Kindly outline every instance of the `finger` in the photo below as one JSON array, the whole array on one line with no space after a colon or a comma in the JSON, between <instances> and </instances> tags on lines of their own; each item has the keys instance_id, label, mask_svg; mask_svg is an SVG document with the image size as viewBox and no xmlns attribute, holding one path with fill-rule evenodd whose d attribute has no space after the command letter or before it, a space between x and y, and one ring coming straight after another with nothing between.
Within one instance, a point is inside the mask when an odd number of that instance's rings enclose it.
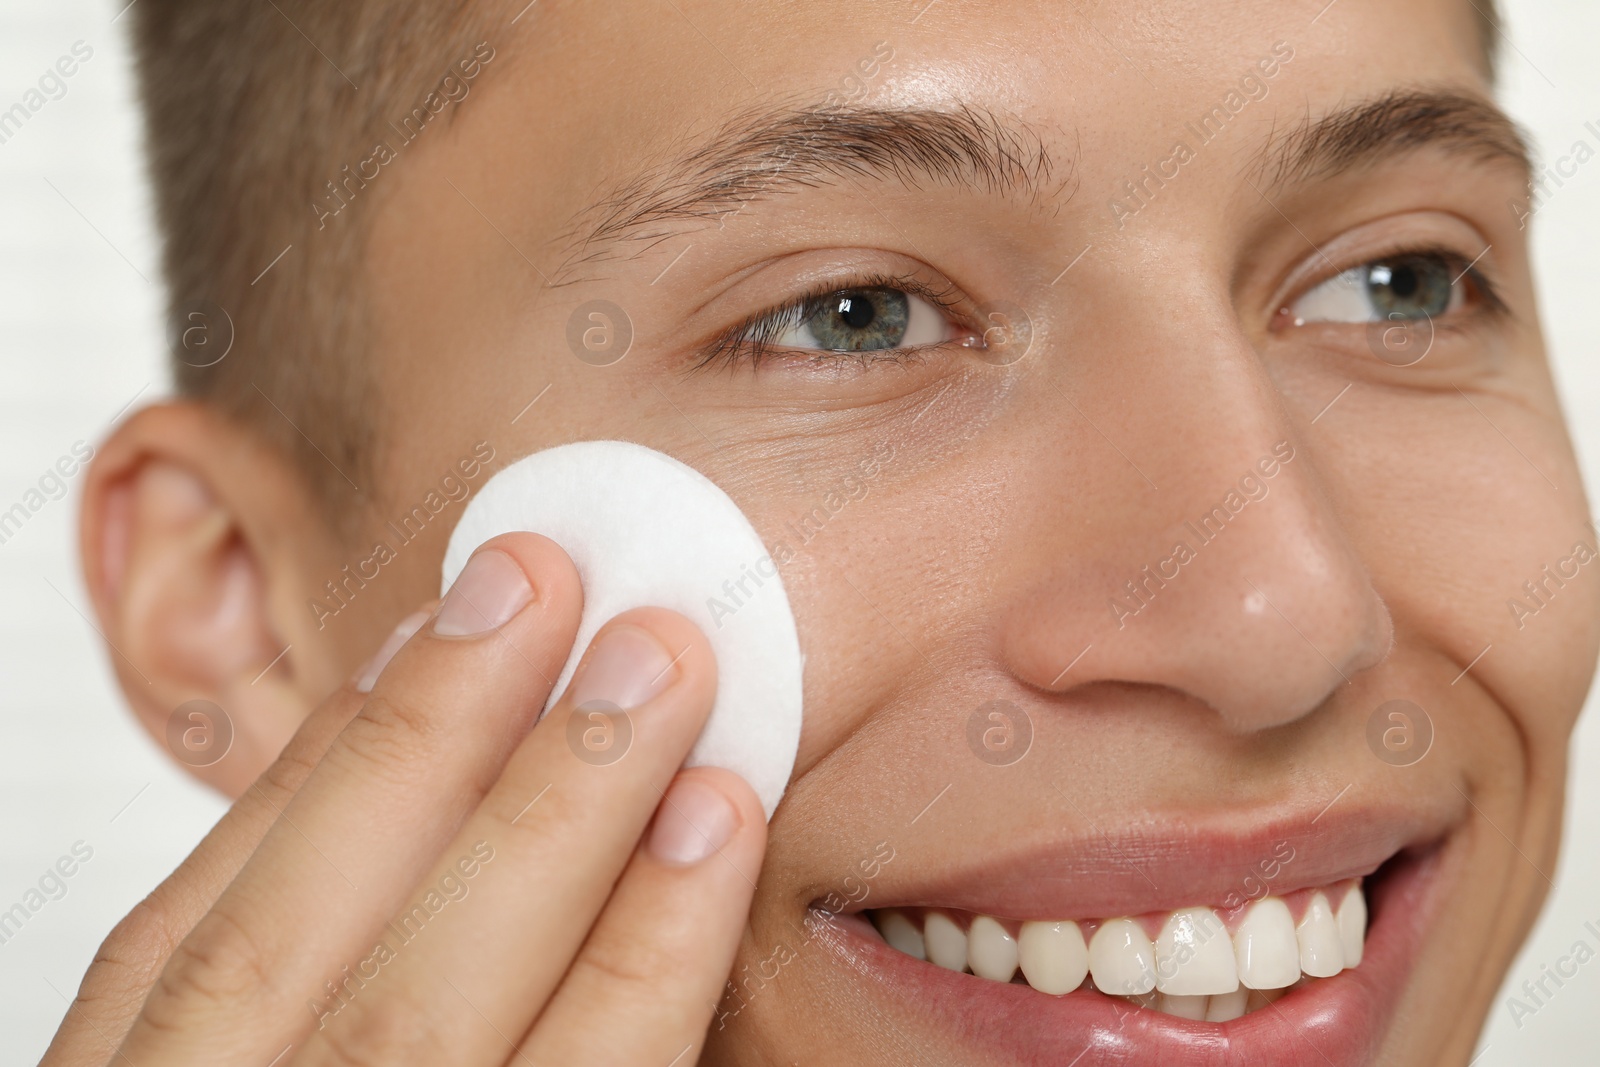
<instances>
[{"instance_id":1,"label":"finger","mask_svg":"<svg viewBox=\"0 0 1600 1067\"><path fill-rule=\"evenodd\" d=\"M641 608L609 620L586 652L570 688L509 761L501 777L391 922L385 938L389 951L364 968L371 981L347 998L326 998L320 1028L298 1064L346 1063L354 1053L383 1064L501 1063L558 984L628 861L660 800L708 716L716 688L716 665L707 639L691 621L663 608ZM609 730L611 747L584 747L584 732ZM597 708L620 709L608 720ZM460 861L481 857L478 870Z\"/></svg>"},{"instance_id":2,"label":"finger","mask_svg":"<svg viewBox=\"0 0 1600 1067\"><path fill-rule=\"evenodd\" d=\"M366 700L352 679L311 712L277 758L236 801L181 865L126 916L108 935L87 972L40 1067L105 1063L124 1039L147 994L177 944L187 935L230 883L337 736ZM400 623L391 639L414 632L428 616L420 611Z\"/></svg>"},{"instance_id":3,"label":"finger","mask_svg":"<svg viewBox=\"0 0 1600 1067\"><path fill-rule=\"evenodd\" d=\"M560 988L523 1043L513 1063L656 1064L694 1065L739 946L766 843L766 822L758 796L742 778L726 770L699 768L682 772L663 800L645 844L636 854Z\"/></svg>"},{"instance_id":4,"label":"finger","mask_svg":"<svg viewBox=\"0 0 1600 1067\"><path fill-rule=\"evenodd\" d=\"M165 1064L211 1063L258 1057L269 1063L303 1038L316 1019L307 1007L341 972L370 953L374 937L498 776L502 764L542 708L554 678L570 651L581 607L581 586L571 561L555 542L530 533L495 538L475 554L430 621L410 639L383 671L371 694L266 834L235 879L174 953L128 1035L123 1051L134 1063L154 1058Z\"/></svg>"}]
</instances>

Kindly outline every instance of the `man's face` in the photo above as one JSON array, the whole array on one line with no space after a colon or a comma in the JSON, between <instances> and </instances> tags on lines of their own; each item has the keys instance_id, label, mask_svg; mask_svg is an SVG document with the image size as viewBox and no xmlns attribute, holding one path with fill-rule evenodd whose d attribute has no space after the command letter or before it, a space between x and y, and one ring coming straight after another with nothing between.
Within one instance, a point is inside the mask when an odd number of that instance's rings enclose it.
<instances>
[{"instance_id":1,"label":"man's face","mask_svg":"<svg viewBox=\"0 0 1600 1067\"><path fill-rule=\"evenodd\" d=\"M1554 871L1566 742L1596 654L1595 542L1542 351L1519 212L1525 180L1496 125L1455 97L1486 99L1478 30L1466 2L1208 3L769 3L681 0L664 5L539 4L509 32L450 126L417 142L388 183L368 252L384 495L400 514L484 440L503 461L572 439L629 438L683 459L725 488L765 538L794 606L806 659L804 736L709 1058L723 1063L979 1063L1148 1062L1183 1045L1196 1062L1364 1062L1464 1062L1475 1028ZM1365 960L1226 1025L1194 1023L1094 991L1059 997L918 961L883 944L868 918L944 910L956 923L1077 920L1086 936L1116 917L1136 917L1153 937L1176 908L1211 906L1236 925L1243 906L1271 892L1299 916L1373 871ZM432 594L442 543L396 560L395 605ZM724 607L769 594L731 571Z\"/></svg>"}]
</instances>

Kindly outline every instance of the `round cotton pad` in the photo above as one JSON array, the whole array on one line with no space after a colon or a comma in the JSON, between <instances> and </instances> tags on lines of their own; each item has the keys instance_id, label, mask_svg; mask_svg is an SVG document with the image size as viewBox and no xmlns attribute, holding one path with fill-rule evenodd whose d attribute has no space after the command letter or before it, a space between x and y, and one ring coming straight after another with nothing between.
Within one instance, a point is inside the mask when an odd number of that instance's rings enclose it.
<instances>
[{"instance_id":1,"label":"round cotton pad","mask_svg":"<svg viewBox=\"0 0 1600 1067\"><path fill-rule=\"evenodd\" d=\"M729 768L744 777L758 793L769 819L787 784L797 752L802 713L802 660L794 618L782 583L762 541L737 505L708 478L676 459L641 445L622 441L588 441L559 446L527 456L495 474L469 503L450 540L443 565L443 588L447 589L482 542L510 531L533 531L557 541L573 560L583 585L584 607L575 643L544 710L563 692L582 654L599 628L618 613L639 606L660 606L680 612L701 627L717 659L718 685L713 711L686 763Z\"/></svg>"}]
</instances>

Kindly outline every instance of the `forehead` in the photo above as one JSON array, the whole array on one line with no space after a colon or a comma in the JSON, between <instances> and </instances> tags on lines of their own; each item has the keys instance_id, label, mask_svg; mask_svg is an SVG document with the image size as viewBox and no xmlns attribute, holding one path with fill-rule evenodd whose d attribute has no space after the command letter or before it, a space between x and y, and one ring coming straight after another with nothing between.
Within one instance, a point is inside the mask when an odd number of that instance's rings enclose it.
<instances>
[{"instance_id":1,"label":"forehead","mask_svg":"<svg viewBox=\"0 0 1600 1067\"><path fill-rule=\"evenodd\" d=\"M1192 123L1286 46L1295 58L1270 87L1276 100L1242 122L1261 136L1288 115L1321 112L1351 98L1414 85L1486 88L1480 21L1468 0L1337 0L1321 9L1266 0L1075 1L1041 0L903 0L753 4L719 0L677 0L645 7L543 2L520 23L508 80L542 131L528 161L557 165L575 208L587 192L680 152L731 115L778 100L799 107L844 104L946 110L972 104L1024 121L1039 131L1050 151L1116 165L1165 148ZM1241 154L1260 146L1236 136L1221 154Z\"/></svg>"}]
</instances>

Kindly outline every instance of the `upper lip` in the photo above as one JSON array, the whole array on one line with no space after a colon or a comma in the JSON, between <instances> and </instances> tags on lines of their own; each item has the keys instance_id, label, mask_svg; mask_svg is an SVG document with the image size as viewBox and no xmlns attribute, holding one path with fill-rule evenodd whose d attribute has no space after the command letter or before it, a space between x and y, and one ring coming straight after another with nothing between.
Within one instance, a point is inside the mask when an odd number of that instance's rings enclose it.
<instances>
[{"instance_id":1,"label":"upper lip","mask_svg":"<svg viewBox=\"0 0 1600 1067\"><path fill-rule=\"evenodd\" d=\"M1269 893L1282 894L1369 874L1402 850L1439 840L1460 817L1451 807L1375 802L1364 804L1346 796L1327 810L1293 808L1156 815L1134 826L1097 826L1077 812L1051 819L1055 826L1030 825L1018 833L995 833L986 855L949 861L936 870L917 864L912 856L885 865L858 906L864 909L915 906L940 907L1012 919L1086 919L1131 916L1195 906L1234 906Z\"/></svg>"}]
</instances>

